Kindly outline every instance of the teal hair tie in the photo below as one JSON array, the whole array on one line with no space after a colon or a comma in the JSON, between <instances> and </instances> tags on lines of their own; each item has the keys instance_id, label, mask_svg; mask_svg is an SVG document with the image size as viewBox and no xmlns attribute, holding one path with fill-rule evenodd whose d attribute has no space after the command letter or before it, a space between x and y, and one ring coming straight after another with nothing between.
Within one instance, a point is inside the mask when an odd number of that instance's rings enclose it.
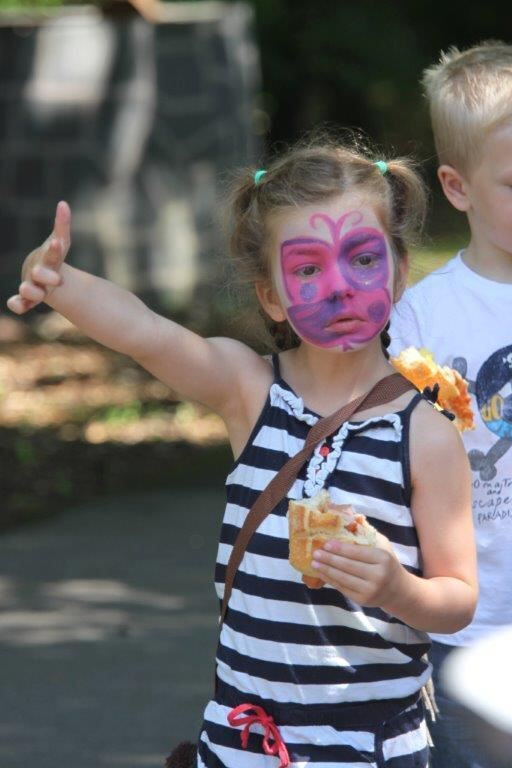
<instances>
[{"instance_id":1,"label":"teal hair tie","mask_svg":"<svg viewBox=\"0 0 512 768\"><path fill-rule=\"evenodd\" d=\"M384 177L388 171L388 164L384 161L381 160L374 162L374 164L379 170Z\"/></svg>"},{"instance_id":2,"label":"teal hair tie","mask_svg":"<svg viewBox=\"0 0 512 768\"><path fill-rule=\"evenodd\" d=\"M254 174L254 182L257 186L258 185L262 178L267 172L267 171L263 169L258 169Z\"/></svg>"}]
</instances>

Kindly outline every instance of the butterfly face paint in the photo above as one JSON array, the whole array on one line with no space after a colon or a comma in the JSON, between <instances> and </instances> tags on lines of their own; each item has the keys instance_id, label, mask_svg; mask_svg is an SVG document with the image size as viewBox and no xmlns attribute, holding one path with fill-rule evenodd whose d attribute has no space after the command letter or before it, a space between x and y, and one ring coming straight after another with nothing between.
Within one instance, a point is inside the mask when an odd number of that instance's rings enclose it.
<instances>
[{"instance_id":1,"label":"butterfly face paint","mask_svg":"<svg viewBox=\"0 0 512 768\"><path fill-rule=\"evenodd\" d=\"M298 335L305 341L320 347L329 348L338 347L345 351L359 348L379 334L388 321L392 305L392 286L393 274L392 259L384 234L378 225L374 215L370 216L359 210L350 210L338 218L332 218L326 213L314 213L309 220L308 234L283 241L280 247L281 296L290 323ZM326 239L314 236L314 230L320 230L329 235Z\"/></svg>"}]
</instances>

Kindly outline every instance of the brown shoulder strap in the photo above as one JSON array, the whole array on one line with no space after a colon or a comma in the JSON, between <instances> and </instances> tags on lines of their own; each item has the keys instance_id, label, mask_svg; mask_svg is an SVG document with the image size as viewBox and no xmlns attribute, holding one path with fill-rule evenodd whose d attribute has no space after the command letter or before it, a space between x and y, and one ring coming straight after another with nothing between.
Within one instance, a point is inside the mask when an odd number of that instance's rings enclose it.
<instances>
[{"instance_id":1,"label":"brown shoulder strap","mask_svg":"<svg viewBox=\"0 0 512 768\"><path fill-rule=\"evenodd\" d=\"M394 373L382 379L367 393L360 396L329 416L321 419L313 425L309 432L303 448L286 462L269 484L261 493L249 512L236 538L226 569L224 595L220 620L223 622L231 594L234 578L251 537L265 518L288 493L303 465L312 454L316 446L335 431L357 411L389 402L414 387L402 374Z\"/></svg>"}]
</instances>

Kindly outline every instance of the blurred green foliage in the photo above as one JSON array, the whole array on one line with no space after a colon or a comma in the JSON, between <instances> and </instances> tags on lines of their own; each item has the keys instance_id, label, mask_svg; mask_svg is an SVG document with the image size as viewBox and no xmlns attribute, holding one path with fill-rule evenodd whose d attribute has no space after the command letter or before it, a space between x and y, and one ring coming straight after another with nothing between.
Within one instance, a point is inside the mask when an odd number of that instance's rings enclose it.
<instances>
[{"instance_id":1,"label":"blurred green foliage","mask_svg":"<svg viewBox=\"0 0 512 768\"><path fill-rule=\"evenodd\" d=\"M279 150L281 146L322 127L335 132L341 127L363 131L386 157L403 154L412 155L421 161L432 195L428 230L436 236L464 232L465 218L457 214L442 196L436 176L436 159L427 107L420 84L423 70L439 60L440 52L454 46L462 49L487 39L502 39L512 42L510 29L504 27L501 5L497 0L489 0L485 4L454 0L448 4L439 0L394 0L390 2L379 0L252 0L255 16L255 32L261 57L262 79L262 97L261 110L265 116L267 146Z\"/></svg>"},{"instance_id":2,"label":"blurred green foliage","mask_svg":"<svg viewBox=\"0 0 512 768\"><path fill-rule=\"evenodd\" d=\"M256 30L261 52L266 107L269 111L276 140L294 138L321 122L362 127L377 141L407 149L419 142L432 148L426 111L419 82L423 69L438 59L440 51L454 45L466 47L486 38L500 38L504 32L497 2L490 1L484 5L454 0L448 5L437 0L425 0L384 2L377 0L347 0L335 3L329 0L252 0L256 19Z\"/></svg>"},{"instance_id":3,"label":"blurred green foliage","mask_svg":"<svg viewBox=\"0 0 512 768\"><path fill-rule=\"evenodd\" d=\"M20 10L24 11L37 10L42 10L63 5L62 0L0 0L0 10Z\"/></svg>"}]
</instances>

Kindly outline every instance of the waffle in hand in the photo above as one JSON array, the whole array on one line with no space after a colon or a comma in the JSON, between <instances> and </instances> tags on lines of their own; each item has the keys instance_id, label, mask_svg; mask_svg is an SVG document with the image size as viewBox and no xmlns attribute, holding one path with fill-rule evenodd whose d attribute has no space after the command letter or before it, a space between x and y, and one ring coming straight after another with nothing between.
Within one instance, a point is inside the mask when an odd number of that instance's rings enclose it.
<instances>
[{"instance_id":1,"label":"waffle in hand","mask_svg":"<svg viewBox=\"0 0 512 768\"><path fill-rule=\"evenodd\" d=\"M318 571L312 567L312 555L314 550L321 547L328 541L335 539L342 541L375 546L377 542L377 531L367 521L364 515L357 513L351 505L338 505L331 502L328 491L323 490L312 498L289 502L288 511L290 547L289 561L291 565L303 574L303 581L312 588L320 587L324 583L318 576Z\"/></svg>"}]
</instances>

